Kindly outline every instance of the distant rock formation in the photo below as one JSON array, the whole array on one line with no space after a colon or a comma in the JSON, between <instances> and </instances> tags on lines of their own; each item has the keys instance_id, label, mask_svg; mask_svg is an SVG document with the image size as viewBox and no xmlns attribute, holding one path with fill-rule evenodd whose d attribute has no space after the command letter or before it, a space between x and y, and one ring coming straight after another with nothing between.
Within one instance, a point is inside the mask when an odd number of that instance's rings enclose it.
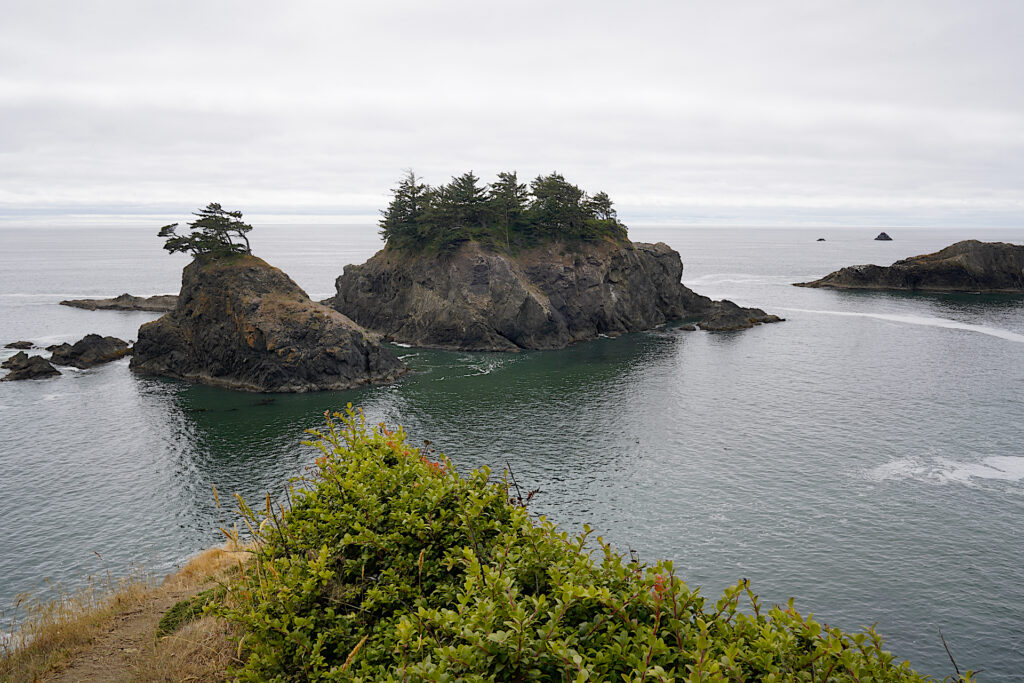
<instances>
[{"instance_id":1,"label":"distant rock formation","mask_svg":"<svg viewBox=\"0 0 1024 683\"><path fill-rule=\"evenodd\" d=\"M820 238L817 238L816 242L822 242L826 241L826 238L822 238L824 237Z\"/></svg>"},{"instance_id":2,"label":"distant rock formation","mask_svg":"<svg viewBox=\"0 0 1024 683\"><path fill-rule=\"evenodd\" d=\"M952 292L996 292L1017 293L1024 292L1024 246L998 242L987 243L974 240L966 240L951 245L935 253L917 256L897 261L890 266L862 265L843 268L815 281L795 284L804 287L821 287L841 289L862 289Z\"/></svg>"},{"instance_id":3,"label":"distant rock formation","mask_svg":"<svg viewBox=\"0 0 1024 683\"><path fill-rule=\"evenodd\" d=\"M11 371L5 376L0 381L16 381L30 379L40 379L62 374L57 370L45 359L40 356L29 356L21 351L1 363L0 367Z\"/></svg>"},{"instance_id":4,"label":"distant rock formation","mask_svg":"<svg viewBox=\"0 0 1024 683\"><path fill-rule=\"evenodd\" d=\"M52 351L50 362L59 365L70 366L83 369L119 359L132 352L126 341L111 336L103 337L97 334L89 334L72 345L65 343L48 349Z\"/></svg>"},{"instance_id":5,"label":"distant rock formation","mask_svg":"<svg viewBox=\"0 0 1024 683\"><path fill-rule=\"evenodd\" d=\"M90 299L64 300L59 303L62 305L90 310L152 311L157 312L167 312L173 310L177 301L177 295L170 294L166 295L158 295L147 297L139 297L125 293L116 297L101 299Z\"/></svg>"},{"instance_id":6,"label":"distant rock formation","mask_svg":"<svg viewBox=\"0 0 1024 683\"><path fill-rule=\"evenodd\" d=\"M877 241L892 241L892 238L884 231L874 238Z\"/></svg>"},{"instance_id":7,"label":"distant rock formation","mask_svg":"<svg viewBox=\"0 0 1024 683\"><path fill-rule=\"evenodd\" d=\"M603 335L616 335L653 328L670 321L703 319L711 329L719 329L710 321L731 306L742 312L731 317L730 328L780 320L757 309L743 309L698 295L680 283L683 267L679 254L666 245L595 240L570 243L550 243L524 251L513 257L473 241L464 242L452 253L441 255L386 248L362 265L348 265L336 282L337 295L324 302L368 328L383 334L386 340L424 347L487 351L515 351L521 349L555 349Z\"/></svg>"},{"instance_id":8,"label":"distant rock formation","mask_svg":"<svg viewBox=\"0 0 1024 683\"><path fill-rule=\"evenodd\" d=\"M405 372L405 366L364 329L338 312L314 302L284 272L253 256L245 255L217 259L199 258L184 269L181 289L175 309L140 328L130 368L139 374L160 375L233 389L264 392L298 392L347 389L368 383L391 381Z\"/></svg>"},{"instance_id":9,"label":"distant rock formation","mask_svg":"<svg viewBox=\"0 0 1024 683\"><path fill-rule=\"evenodd\" d=\"M29 341L16 341L4 345L4 348L13 349L19 349L23 350L33 348L34 344Z\"/></svg>"}]
</instances>

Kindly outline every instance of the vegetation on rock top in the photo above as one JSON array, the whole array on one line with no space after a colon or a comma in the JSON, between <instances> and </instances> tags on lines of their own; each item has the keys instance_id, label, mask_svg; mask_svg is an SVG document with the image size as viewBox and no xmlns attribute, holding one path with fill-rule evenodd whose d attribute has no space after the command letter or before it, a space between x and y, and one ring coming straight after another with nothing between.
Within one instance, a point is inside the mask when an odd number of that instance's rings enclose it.
<instances>
[{"instance_id":1,"label":"vegetation on rock top","mask_svg":"<svg viewBox=\"0 0 1024 683\"><path fill-rule=\"evenodd\" d=\"M424 183L411 169L392 191L393 199L380 219L381 234L389 246L395 249L452 251L462 242L473 240L503 246L507 249L554 240L571 241L608 238L618 241L627 240L626 226L619 221L609 196L603 192L590 195L557 173L537 177L528 185L519 183L516 172L501 172L490 185L480 185L480 179L470 171L452 179L449 184L433 187Z\"/></svg>"},{"instance_id":2,"label":"vegetation on rock top","mask_svg":"<svg viewBox=\"0 0 1024 683\"><path fill-rule=\"evenodd\" d=\"M190 232L184 235L177 234L178 223L166 225L160 229L158 236L167 238L164 247L169 253L187 252L195 256L206 256L210 258L218 258L234 254L252 254L247 234L253 227L241 221L242 212L225 210L219 203L211 203L193 214L198 219L187 224ZM236 243L236 238L242 241Z\"/></svg>"},{"instance_id":3,"label":"vegetation on rock top","mask_svg":"<svg viewBox=\"0 0 1024 683\"><path fill-rule=\"evenodd\" d=\"M230 673L245 681L700 681L717 680L836 681L920 681L925 679L887 653L874 630L850 635L797 614L793 606L764 606L743 579L716 600L706 599L676 576L670 561L648 566L618 553L598 538L598 561L591 556L590 529L572 538L545 519L532 520L524 507L530 496L493 481L487 468L459 477L448 459L410 447L402 430L367 429L361 415L350 408L334 417L312 442L322 453L299 490L290 491L291 507L278 506L268 497L261 513L238 501L257 540L254 559L229 588L218 611L246 631L238 649L247 651L246 663Z\"/></svg>"}]
</instances>

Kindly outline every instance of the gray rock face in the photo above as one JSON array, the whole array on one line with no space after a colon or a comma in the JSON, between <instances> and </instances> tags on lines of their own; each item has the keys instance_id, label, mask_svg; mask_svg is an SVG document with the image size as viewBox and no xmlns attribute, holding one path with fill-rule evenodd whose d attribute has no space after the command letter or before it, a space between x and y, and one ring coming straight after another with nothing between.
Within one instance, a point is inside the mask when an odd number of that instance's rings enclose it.
<instances>
[{"instance_id":1,"label":"gray rock face","mask_svg":"<svg viewBox=\"0 0 1024 683\"><path fill-rule=\"evenodd\" d=\"M89 334L74 344L62 344L52 348L51 362L55 364L75 367L83 369L118 359L132 352L125 341L111 336L103 337L96 334Z\"/></svg>"},{"instance_id":2,"label":"gray rock face","mask_svg":"<svg viewBox=\"0 0 1024 683\"><path fill-rule=\"evenodd\" d=\"M62 305L90 310L152 311L157 312L167 312L173 310L177 301L177 295L158 295L147 297L139 297L125 293L116 297L103 299L90 299L64 300L59 303Z\"/></svg>"},{"instance_id":3,"label":"gray rock face","mask_svg":"<svg viewBox=\"0 0 1024 683\"><path fill-rule=\"evenodd\" d=\"M795 284L804 287L823 287L841 289L869 289L947 292L997 292L1015 293L1024 292L1024 246L998 242L988 243L971 240L956 243L937 252L900 260L887 267L872 265L862 265L843 268L815 281Z\"/></svg>"},{"instance_id":4,"label":"gray rock face","mask_svg":"<svg viewBox=\"0 0 1024 683\"><path fill-rule=\"evenodd\" d=\"M45 359L40 356L29 356L22 351L16 354L2 363L0 363L0 367L11 370L1 381L15 381L29 379L40 379L62 374L57 370Z\"/></svg>"},{"instance_id":5,"label":"gray rock face","mask_svg":"<svg viewBox=\"0 0 1024 683\"><path fill-rule=\"evenodd\" d=\"M664 244L601 242L549 244L523 252L513 258L475 242L464 242L456 252L442 256L409 253L386 248L362 265L348 265L336 282L337 295L325 303L392 341L426 347L488 351L515 351L521 349L555 349L602 335L616 335L649 329L670 321L701 318L716 312L715 303L681 285L682 263L679 254Z\"/></svg>"},{"instance_id":6,"label":"gray rock face","mask_svg":"<svg viewBox=\"0 0 1024 683\"><path fill-rule=\"evenodd\" d=\"M160 375L234 389L265 392L298 392L347 389L367 383L391 381L407 371L404 365L365 330L338 312L312 301L285 273L254 256L239 256L215 260L196 260L183 270L182 289L174 310L140 328L130 368L141 374Z\"/></svg>"}]
</instances>

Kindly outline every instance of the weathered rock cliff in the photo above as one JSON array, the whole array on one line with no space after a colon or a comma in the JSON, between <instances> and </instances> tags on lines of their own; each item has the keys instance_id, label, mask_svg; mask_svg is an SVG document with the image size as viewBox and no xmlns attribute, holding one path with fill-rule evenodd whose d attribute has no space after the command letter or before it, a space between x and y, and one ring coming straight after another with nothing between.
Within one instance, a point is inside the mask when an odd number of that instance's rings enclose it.
<instances>
[{"instance_id":1,"label":"weathered rock cliff","mask_svg":"<svg viewBox=\"0 0 1024 683\"><path fill-rule=\"evenodd\" d=\"M419 346L468 350L554 349L602 335L615 335L648 329L673 320L708 319L723 311L723 304L697 294L681 284L682 264L679 254L664 244L594 242L548 244L525 251L513 257L475 242L465 242L453 253L440 256L386 248L362 265L349 265L336 282L337 294L327 304L389 340ZM744 309L731 305L738 312L727 327L712 329L732 329L780 320L757 309Z\"/></svg>"},{"instance_id":2,"label":"weathered rock cliff","mask_svg":"<svg viewBox=\"0 0 1024 683\"><path fill-rule=\"evenodd\" d=\"M1024 246L998 242L985 243L973 239L953 244L935 253L917 256L897 261L890 266L860 265L843 268L815 281L795 284L802 287L821 287L841 289L867 289L954 292L1024 292Z\"/></svg>"},{"instance_id":3,"label":"weathered rock cliff","mask_svg":"<svg viewBox=\"0 0 1024 683\"><path fill-rule=\"evenodd\" d=\"M313 301L282 271L253 256L239 256L213 260L198 259L184 269L181 292L174 310L140 328L131 363L134 372L161 375L240 390L275 392L296 392L345 389L368 383L393 380L405 371L404 365L365 330L340 313Z\"/></svg>"}]
</instances>

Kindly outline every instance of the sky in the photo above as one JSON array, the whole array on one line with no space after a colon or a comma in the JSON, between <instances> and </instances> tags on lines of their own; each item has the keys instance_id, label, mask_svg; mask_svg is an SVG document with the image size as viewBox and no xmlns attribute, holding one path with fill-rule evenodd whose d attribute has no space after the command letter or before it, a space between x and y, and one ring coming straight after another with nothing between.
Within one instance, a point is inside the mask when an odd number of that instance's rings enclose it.
<instances>
[{"instance_id":1,"label":"sky","mask_svg":"<svg viewBox=\"0 0 1024 683\"><path fill-rule=\"evenodd\" d=\"M249 220L338 223L375 221L401 174L411 168L433 185L471 169L486 182L502 170L516 170L523 181L555 170L590 192L608 191L624 222L695 225L1022 226L1024 216L1024 2L976 0L699 1L336 2L0 0L0 225L177 221L211 200L244 212Z\"/></svg>"}]
</instances>

